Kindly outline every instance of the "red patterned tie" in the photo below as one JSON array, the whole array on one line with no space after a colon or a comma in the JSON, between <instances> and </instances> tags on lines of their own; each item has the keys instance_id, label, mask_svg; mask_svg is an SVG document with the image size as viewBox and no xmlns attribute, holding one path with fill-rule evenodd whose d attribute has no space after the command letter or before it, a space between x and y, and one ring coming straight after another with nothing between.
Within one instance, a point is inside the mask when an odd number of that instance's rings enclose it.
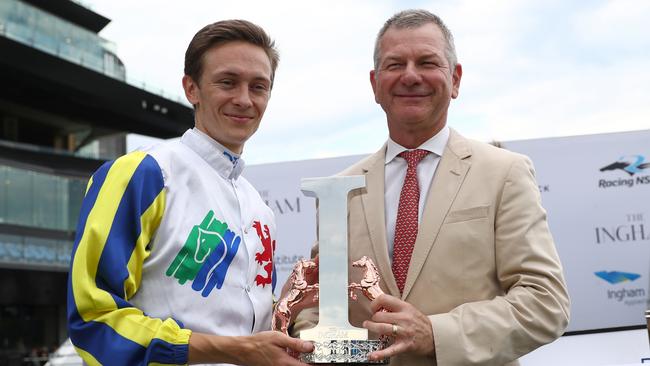
<instances>
[{"instance_id":1,"label":"red patterned tie","mask_svg":"<svg viewBox=\"0 0 650 366\"><path fill-rule=\"evenodd\" d=\"M404 288L411 258L418 231L418 213L420 192L417 175L417 164L430 152L418 149L400 153L399 156L405 159L408 165L406 174L400 196L395 229L392 269L396 281L401 294Z\"/></svg>"}]
</instances>

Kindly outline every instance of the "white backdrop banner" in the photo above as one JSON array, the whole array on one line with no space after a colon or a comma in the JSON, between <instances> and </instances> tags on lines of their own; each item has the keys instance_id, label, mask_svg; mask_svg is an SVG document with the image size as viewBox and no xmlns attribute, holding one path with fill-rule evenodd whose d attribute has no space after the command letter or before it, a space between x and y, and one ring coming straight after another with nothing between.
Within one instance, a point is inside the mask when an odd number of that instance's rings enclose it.
<instances>
[{"instance_id":1,"label":"white backdrop banner","mask_svg":"<svg viewBox=\"0 0 650 366\"><path fill-rule=\"evenodd\" d=\"M571 320L567 331L579 331L643 325L645 320L643 315L649 304L650 282L650 130L620 133L506 142L503 147L529 156L534 163L544 206L548 211L549 222L564 268L572 303ZM248 166L243 173L259 191L262 197L275 212L278 230L275 262L278 273L277 295L298 258L310 258L310 249L316 238L315 200L303 195L300 189L300 179L333 175L365 157L361 155L335 158Z\"/></svg>"},{"instance_id":2,"label":"white backdrop banner","mask_svg":"<svg viewBox=\"0 0 650 366\"><path fill-rule=\"evenodd\" d=\"M650 131L644 131L508 142L504 144L505 148L528 155L534 162L543 202L548 212L549 224L563 264L572 304L570 331L644 325L644 312L648 307L648 295L650 291Z\"/></svg>"}]
</instances>

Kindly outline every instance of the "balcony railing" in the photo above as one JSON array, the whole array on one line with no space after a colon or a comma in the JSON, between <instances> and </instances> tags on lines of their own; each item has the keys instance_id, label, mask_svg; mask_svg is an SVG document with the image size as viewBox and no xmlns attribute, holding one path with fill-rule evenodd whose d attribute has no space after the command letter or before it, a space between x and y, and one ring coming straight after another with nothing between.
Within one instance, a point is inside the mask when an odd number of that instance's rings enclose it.
<instances>
[{"instance_id":1,"label":"balcony railing","mask_svg":"<svg viewBox=\"0 0 650 366\"><path fill-rule=\"evenodd\" d=\"M120 80L125 80L125 71L124 67L111 50L115 49L114 44L83 28L37 8L17 0L0 1L0 33L13 40L98 72Z\"/></svg>"},{"instance_id":2,"label":"balcony railing","mask_svg":"<svg viewBox=\"0 0 650 366\"><path fill-rule=\"evenodd\" d=\"M0 234L0 266L4 265L8 265L12 267L39 267L50 270L64 270L68 269L70 261L73 242L71 241L56 240L23 236Z\"/></svg>"},{"instance_id":3,"label":"balcony railing","mask_svg":"<svg viewBox=\"0 0 650 366\"><path fill-rule=\"evenodd\" d=\"M49 13L17 0L1 0L0 5L0 35L10 39L113 78L173 101L188 105L187 101L179 95L166 92L161 88L126 75L125 67L115 54L115 44L85 29Z\"/></svg>"}]
</instances>

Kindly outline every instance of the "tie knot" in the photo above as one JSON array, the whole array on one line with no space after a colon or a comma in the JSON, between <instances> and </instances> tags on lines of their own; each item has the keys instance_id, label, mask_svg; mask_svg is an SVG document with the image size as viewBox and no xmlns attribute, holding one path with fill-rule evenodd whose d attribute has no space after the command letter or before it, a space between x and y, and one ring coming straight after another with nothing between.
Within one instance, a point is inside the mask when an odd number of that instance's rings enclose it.
<instances>
[{"instance_id":1,"label":"tie knot","mask_svg":"<svg viewBox=\"0 0 650 366\"><path fill-rule=\"evenodd\" d=\"M416 149L414 150L410 150L404 151L397 156L399 156L405 159L407 163L409 168L413 168L417 166L417 165L425 156L429 154L429 151L424 150L420 149Z\"/></svg>"}]
</instances>

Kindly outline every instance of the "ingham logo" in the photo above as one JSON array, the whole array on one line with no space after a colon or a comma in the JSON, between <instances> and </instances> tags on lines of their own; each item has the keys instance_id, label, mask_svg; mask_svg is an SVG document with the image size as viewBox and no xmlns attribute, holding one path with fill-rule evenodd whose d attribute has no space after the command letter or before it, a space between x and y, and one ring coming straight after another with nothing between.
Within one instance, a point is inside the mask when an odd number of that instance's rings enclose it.
<instances>
[{"instance_id":1,"label":"ingham logo","mask_svg":"<svg viewBox=\"0 0 650 366\"><path fill-rule=\"evenodd\" d=\"M630 273L615 271L600 271L594 273L595 275L611 284L617 284L625 282L631 282L636 280L642 276L634 273Z\"/></svg>"},{"instance_id":2,"label":"ingham logo","mask_svg":"<svg viewBox=\"0 0 650 366\"><path fill-rule=\"evenodd\" d=\"M645 306L648 300L646 293L646 289L642 287L635 287L630 285L630 283L635 281L641 277L641 275L633 273L614 271L600 271L593 273L597 276L610 284L605 290L605 297L610 301L614 301L626 306Z\"/></svg>"}]
</instances>

